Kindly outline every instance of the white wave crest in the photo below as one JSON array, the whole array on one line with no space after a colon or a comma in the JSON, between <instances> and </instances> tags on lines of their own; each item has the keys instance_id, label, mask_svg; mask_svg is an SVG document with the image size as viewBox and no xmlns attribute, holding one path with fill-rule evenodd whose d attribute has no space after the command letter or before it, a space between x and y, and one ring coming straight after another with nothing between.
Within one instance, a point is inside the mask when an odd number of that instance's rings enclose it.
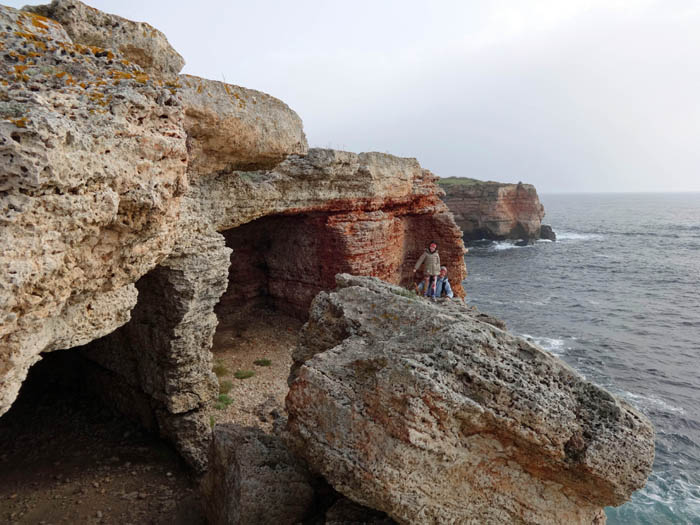
<instances>
[{"instance_id":1,"label":"white wave crest","mask_svg":"<svg viewBox=\"0 0 700 525\"><path fill-rule=\"evenodd\" d=\"M683 408L674 406L652 394L649 395L637 394L621 390L618 394L626 399L639 410L643 411L648 408L653 408L667 412L682 414L685 412Z\"/></svg>"},{"instance_id":2,"label":"white wave crest","mask_svg":"<svg viewBox=\"0 0 700 525\"><path fill-rule=\"evenodd\" d=\"M534 245L527 245L519 246L509 241L497 241L488 247L491 250L496 251L500 251L513 249L520 248L529 248Z\"/></svg>"},{"instance_id":3,"label":"white wave crest","mask_svg":"<svg viewBox=\"0 0 700 525\"><path fill-rule=\"evenodd\" d=\"M586 233L563 231L557 231L557 241L566 240L576 241L595 240L600 240L604 238L604 236L600 234Z\"/></svg>"},{"instance_id":4,"label":"white wave crest","mask_svg":"<svg viewBox=\"0 0 700 525\"><path fill-rule=\"evenodd\" d=\"M527 334L522 334L522 337L531 342L558 356L564 355L566 349L564 346L564 340L560 339L544 337L540 337L534 336Z\"/></svg>"}]
</instances>

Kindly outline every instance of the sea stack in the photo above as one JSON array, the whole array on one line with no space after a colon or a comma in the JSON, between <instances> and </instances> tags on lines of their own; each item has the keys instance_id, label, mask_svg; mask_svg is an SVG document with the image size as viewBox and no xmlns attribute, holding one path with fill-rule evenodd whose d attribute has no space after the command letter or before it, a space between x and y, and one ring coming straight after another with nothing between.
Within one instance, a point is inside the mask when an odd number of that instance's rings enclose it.
<instances>
[{"instance_id":1,"label":"sea stack","mask_svg":"<svg viewBox=\"0 0 700 525\"><path fill-rule=\"evenodd\" d=\"M455 217L455 221L463 231L465 240L491 239L496 240L520 240L527 243L541 238L555 240L556 236L549 226L543 226L541 221L546 214L533 185L520 183L515 184L476 180L468 178L451 177L439 179L438 183L445 193L442 198Z\"/></svg>"}]
</instances>

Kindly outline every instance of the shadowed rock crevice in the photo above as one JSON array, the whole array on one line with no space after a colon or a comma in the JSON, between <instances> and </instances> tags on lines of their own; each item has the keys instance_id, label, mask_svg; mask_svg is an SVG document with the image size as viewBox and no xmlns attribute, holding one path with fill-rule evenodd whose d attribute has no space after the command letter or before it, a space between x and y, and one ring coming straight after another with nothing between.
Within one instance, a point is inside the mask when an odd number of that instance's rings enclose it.
<instances>
[{"instance_id":1,"label":"shadowed rock crevice","mask_svg":"<svg viewBox=\"0 0 700 525\"><path fill-rule=\"evenodd\" d=\"M112 404L103 398L104 386L91 371L99 367L74 350L45 353L38 364L31 369L11 410L0 419L0 505L0 520L4 523L93 523L98 512L103 516L102 523L149 523L154 515L159 522L199 525L204 521L187 467L173 447L114 410Z\"/></svg>"},{"instance_id":2,"label":"shadowed rock crevice","mask_svg":"<svg viewBox=\"0 0 700 525\"><path fill-rule=\"evenodd\" d=\"M130 322L118 330L81 348L82 355L100 365L92 372L99 377L98 383L103 385L104 394L118 410L135 418L148 428L156 429L173 442L180 453L196 470L204 470L206 463L206 450L210 435L208 407L219 392L216 379L212 372L211 346L217 322L213 309L225 287L229 250L224 246L222 237L213 234L200 239L198 250L171 256L136 283L139 298Z\"/></svg>"}]
</instances>

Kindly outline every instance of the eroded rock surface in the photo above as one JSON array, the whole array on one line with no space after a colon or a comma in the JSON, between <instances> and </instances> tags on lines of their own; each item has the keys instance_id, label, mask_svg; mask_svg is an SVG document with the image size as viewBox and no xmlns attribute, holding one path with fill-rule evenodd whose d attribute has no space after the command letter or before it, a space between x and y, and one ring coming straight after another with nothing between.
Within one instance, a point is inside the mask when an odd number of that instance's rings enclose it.
<instances>
[{"instance_id":1,"label":"eroded rock surface","mask_svg":"<svg viewBox=\"0 0 700 525\"><path fill-rule=\"evenodd\" d=\"M227 285L230 249L226 248L222 237L214 232L199 238L188 251L176 250L157 267L138 281L139 301L132 314L132 322L82 349L82 354L110 373L100 379L109 387L105 395L116 408L138 420L146 427L153 428L172 441L182 456L198 471L205 470L210 433L208 412L214 399L218 396L218 383L212 371L211 344L217 324L214 308Z\"/></svg>"},{"instance_id":2,"label":"eroded rock surface","mask_svg":"<svg viewBox=\"0 0 700 525\"><path fill-rule=\"evenodd\" d=\"M311 512L314 501L314 493L309 472L303 462L291 454L282 440L278 437L266 434L259 429L229 424L216 426L210 451L209 469L202 482L202 493L206 516L212 525L244 525L293 524L300 523Z\"/></svg>"},{"instance_id":3,"label":"eroded rock surface","mask_svg":"<svg viewBox=\"0 0 700 525\"><path fill-rule=\"evenodd\" d=\"M0 37L5 57L0 63L0 194L0 354L0 414L6 412L29 368L39 357L40 352L80 345L110 332L127 321L136 299L134 282L173 251L180 198L187 185L185 174L187 159L183 112L179 100L166 88L144 79L142 70L116 53L75 44L58 23L40 16L0 6Z\"/></svg>"},{"instance_id":4,"label":"eroded rock surface","mask_svg":"<svg viewBox=\"0 0 700 525\"><path fill-rule=\"evenodd\" d=\"M544 208L540 202L535 187L529 184L509 184L494 182L484 182L471 179L447 178L438 182L445 193L443 199L454 216L456 222L462 230L466 240L475 240L484 238L497 240L512 239L534 240L540 238L541 221L544 216Z\"/></svg>"},{"instance_id":5,"label":"eroded rock surface","mask_svg":"<svg viewBox=\"0 0 700 525\"><path fill-rule=\"evenodd\" d=\"M22 10L47 17L60 23L75 44L86 46L95 46L119 52L123 58L138 65L148 74L166 78L175 78L186 62L172 47L163 33L144 22L136 22L97 10L77 0L53 0L51 4L35 6L25 6Z\"/></svg>"},{"instance_id":6,"label":"eroded rock surface","mask_svg":"<svg viewBox=\"0 0 700 525\"><path fill-rule=\"evenodd\" d=\"M274 167L291 154L305 155L308 147L301 120L297 114L281 101L264 93L242 87L188 75L180 75L178 92L182 99L185 110L190 158L188 170L192 176L237 170L254 170Z\"/></svg>"},{"instance_id":7,"label":"eroded rock surface","mask_svg":"<svg viewBox=\"0 0 700 525\"><path fill-rule=\"evenodd\" d=\"M293 449L340 492L360 504L384 511L400 523L600 523L604 521L603 506L620 505L645 484L654 459L654 431L648 419L622 400L585 380L561 361L528 342L478 320L475 313L455 301L437 305L406 296L402 289L374 279L340 275L336 292L322 293L314 300L308 323L304 326L300 350L294 356L299 366L286 401Z\"/></svg>"},{"instance_id":8,"label":"eroded rock surface","mask_svg":"<svg viewBox=\"0 0 700 525\"><path fill-rule=\"evenodd\" d=\"M228 245L233 248L231 278L228 295L245 301L264 291L304 316L312 299L321 290L333 288L335 274L343 272L373 276L411 287L413 265L431 239L440 243L441 262L449 268L455 292L462 297L461 281L466 277L464 249L460 231L439 195L434 175L420 166L416 160L378 153L355 153L312 148L306 156L292 155L272 170L215 174L194 179L186 198L182 216L183 230L193 229L204 220L226 236Z\"/></svg>"},{"instance_id":9,"label":"eroded rock surface","mask_svg":"<svg viewBox=\"0 0 700 525\"><path fill-rule=\"evenodd\" d=\"M236 86L176 74L183 63L162 34L147 25L102 13L74 0L59 0L26 12L0 7L0 42L4 58L0 65L0 322L0 415L10 407L28 370L43 352L77 347L95 364L93 384L103 383L114 405L170 438L188 462L201 471L205 466L209 433L207 412L216 393L209 349L217 321L214 308L225 289L224 306L265 293L279 305L303 316L316 293L335 286L334 275L339 272L374 275L409 287L413 265L429 240L438 240L443 261L449 268L457 295L465 272L461 234L440 197L434 176L415 161L376 153L357 154L330 150L308 150L300 118L282 102L268 95ZM247 280L252 274L260 278L251 289ZM251 253L247 242L261 234Z\"/></svg>"}]
</instances>

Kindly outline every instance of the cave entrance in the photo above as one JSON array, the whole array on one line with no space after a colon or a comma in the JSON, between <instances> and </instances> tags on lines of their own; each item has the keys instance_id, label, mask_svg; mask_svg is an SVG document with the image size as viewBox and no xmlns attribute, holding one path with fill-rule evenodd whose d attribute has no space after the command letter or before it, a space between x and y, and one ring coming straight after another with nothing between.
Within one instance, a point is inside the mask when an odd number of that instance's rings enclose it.
<instances>
[{"instance_id":1,"label":"cave entrance","mask_svg":"<svg viewBox=\"0 0 700 525\"><path fill-rule=\"evenodd\" d=\"M105 388L91 372L96 365L85 359L77 349L47 352L41 361L32 367L13 406L0 420L0 521L10 523L68 522L73 523L104 522L127 523L160 522L164 519L180 524L184 515L192 523L202 523L195 497L195 487L184 462L170 445L118 413L102 400L101 389Z\"/></svg>"},{"instance_id":2,"label":"cave entrance","mask_svg":"<svg viewBox=\"0 0 700 525\"><path fill-rule=\"evenodd\" d=\"M218 422L229 421L269 429L277 417L284 412L284 398L288 390L287 381L292 362L291 354L296 345L299 329L307 317L310 304L319 291L335 288L335 274L343 270L342 241L332 226L332 218L325 214L267 216L223 232L227 248L231 249L227 288L215 309L218 321L212 349L215 374L219 377L220 393L212 417Z\"/></svg>"},{"instance_id":3,"label":"cave entrance","mask_svg":"<svg viewBox=\"0 0 700 525\"><path fill-rule=\"evenodd\" d=\"M278 215L264 217L238 227L222 232L228 247L232 249L227 289L216 307L216 313L220 323L243 308L250 308L251 304L283 312L303 320L307 317L309 304L319 291L335 288L335 274L343 270L344 261L339 255L341 251L340 239L329 225L328 215L306 215Z\"/></svg>"}]
</instances>

